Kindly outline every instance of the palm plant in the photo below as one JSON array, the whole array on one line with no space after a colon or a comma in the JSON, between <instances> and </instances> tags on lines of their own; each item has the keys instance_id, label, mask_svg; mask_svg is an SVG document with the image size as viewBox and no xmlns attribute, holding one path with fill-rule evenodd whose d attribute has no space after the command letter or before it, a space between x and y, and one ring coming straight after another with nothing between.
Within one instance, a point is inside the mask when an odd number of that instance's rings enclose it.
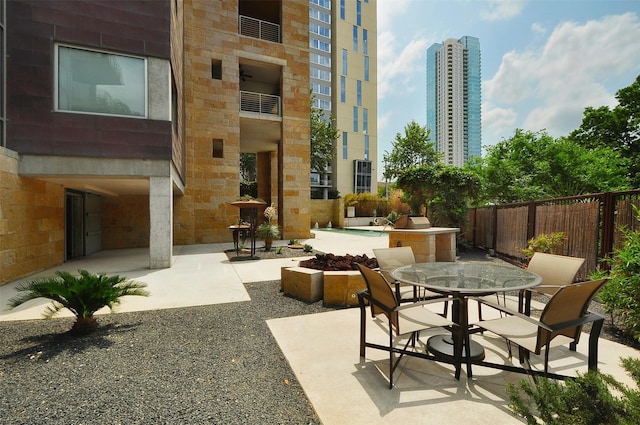
<instances>
[{"instance_id":1,"label":"palm plant","mask_svg":"<svg viewBox=\"0 0 640 425\"><path fill-rule=\"evenodd\" d=\"M42 315L47 319L52 317L65 307L76 316L76 320L71 330L72 333L86 333L93 330L98 326L94 315L97 311L106 306L112 311L121 302L120 298L128 295L149 296L149 292L145 290L146 284L129 280L125 277L91 273L85 270L79 270L79 276L75 276L68 272L62 271L56 271L56 277L41 278L20 284L15 289L20 293L9 300L10 307L16 307L30 300L38 298L45 298L53 300Z\"/></svg>"}]
</instances>

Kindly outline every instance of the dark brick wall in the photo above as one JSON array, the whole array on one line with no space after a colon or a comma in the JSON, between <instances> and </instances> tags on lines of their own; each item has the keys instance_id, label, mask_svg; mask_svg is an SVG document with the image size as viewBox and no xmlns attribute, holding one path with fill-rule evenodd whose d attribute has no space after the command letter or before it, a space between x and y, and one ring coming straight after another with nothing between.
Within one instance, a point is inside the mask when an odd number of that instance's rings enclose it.
<instances>
[{"instance_id":1,"label":"dark brick wall","mask_svg":"<svg viewBox=\"0 0 640 425\"><path fill-rule=\"evenodd\" d=\"M104 0L87 1L9 0L7 4L7 147L22 154L36 154L125 158L170 159L172 150L172 131L171 122L92 115L54 112L54 43L60 42L124 53L170 59L171 0L124 1Z\"/></svg>"}]
</instances>

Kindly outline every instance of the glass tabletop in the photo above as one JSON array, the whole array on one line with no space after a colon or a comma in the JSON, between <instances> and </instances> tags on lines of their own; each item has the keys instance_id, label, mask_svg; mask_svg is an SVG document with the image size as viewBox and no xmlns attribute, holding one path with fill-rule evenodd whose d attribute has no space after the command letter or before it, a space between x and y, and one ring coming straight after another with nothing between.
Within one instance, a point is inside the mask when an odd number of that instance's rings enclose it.
<instances>
[{"instance_id":1,"label":"glass tabletop","mask_svg":"<svg viewBox=\"0 0 640 425\"><path fill-rule=\"evenodd\" d=\"M489 262L437 262L433 263L419 263L398 268L391 271L391 276L398 281L427 288L436 292L445 293L453 292L476 295L507 291L517 291L537 286L542 282L542 278L534 273L514 266L497 264Z\"/></svg>"}]
</instances>

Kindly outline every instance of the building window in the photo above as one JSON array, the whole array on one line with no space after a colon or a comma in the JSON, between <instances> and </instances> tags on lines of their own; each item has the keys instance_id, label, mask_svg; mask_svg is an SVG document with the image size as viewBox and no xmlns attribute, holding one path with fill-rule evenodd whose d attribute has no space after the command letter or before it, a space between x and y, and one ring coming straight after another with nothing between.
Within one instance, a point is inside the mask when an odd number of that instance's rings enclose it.
<instances>
[{"instance_id":1,"label":"building window","mask_svg":"<svg viewBox=\"0 0 640 425\"><path fill-rule=\"evenodd\" d=\"M340 19L345 20L345 0L340 0Z\"/></svg>"},{"instance_id":2,"label":"building window","mask_svg":"<svg viewBox=\"0 0 640 425\"><path fill-rule=\"evenodd\" d=\"M310 23L309 26L311 34L312 33L329 38L330 38L330 29L326 27L314 23Z\"/></svg>"},{"instance_id":3,"label":"building window","mask_svg":"<svg viewBox=\"0 0 640 425\"><path fill-rule=\"evenodd\" d=\"M330 14L320 11L315 9L309 8L310 16L310 18L312 18L322 22L329 23L331 22L331 19Z\"/></svg>"},{"instance_id":4,"label":"building window","mask_svg":"<svg viewBox=\"0 0 640 425\"><path fill-rule=\"evenodd\" d=\"M348 75L348 53L346 49L343 49L342 52L342 75Z\"/></svg>"},{"instance_id":5,"label":"building window","mask_svg":"<svg viewBox=\"0 0 640 425\"><path fill-rule=\"evenodd\" d=\"M353 27L353 50L357 52L358 50L358 28L355 24Z\"/></svg>"},{"instance_id":6,"label":"building window","mask_svg":"<svg viewBox=\"0 0 640 425\"><path fill-rule=\"evenodd\" d=\"M357 104L358 106L362 106L362 82L359 80L357 80L357 87L356 85L357 91Z\"/></svg>"},{"instance_id":7,"label":"building window","mask_svg":"<svg viewBox=\"0 0 640 425\"><path fill-rule=\"evenodd\" d=\"M56 110L82 113L114 115L132 117L147 117L147 97L146 60L143 58L82 49L58 45L56 51Z\"/></svg>"},{"instance_id":8,"label":"building window","mask_svg":"<svg viewBox=\"0 0 640 425\"><path fill-rule=\"evenodd\" d=\"M370 57L366 56L364 58L364 79L365 81L369 81L369 58Z\"/></svg>"},{"instance_id":9,"label":"building window","mask_svg":"<svg viewBox=\"0 0 640 425\"><path fill-rule=\"evenodd\" d=\"M326 70L322 70L315 68L311 68L310 71L310 76L317 79L327 81L331 81L331 72Z\"/></svg>"},{"instance_id":10,"label":"building window","mask_svg":"<svg viewBox=\"0 0 640 425\"><path fill-rule=\"evenodd\" d=\"M311 84L312 92L315 94L325 95L330 96L331 94L331 87L327 85L313 82Z\"/></svg>"},{"instance_id":11,"label":"building window","mask_svg":"<svg viewBox=\"0 0 640 425\"><path fill-rule=\"evenodd\" d=\"M340 95L341 103L345 103L346 101L346 78L343 76L341 76L340 79L340 85L341 83L340 90Z\"/></svg>"},{"instance_id":12,"label":"building window","mask_svg":"<svg viewBox=\"0 0 640 425\"><path fill-rule=\"evenodd\" d=\"M366 135L364 137L364 158L365 160L369 160L369 152L370 148L369 143L369 137L370 136Z\"/></svg>"},{"instance_id":13,"label":"building window","mask_svg":"<svg viewBox=\"0 0 640 425\"><path fill-rule=\"evenodd\" d=\"M362 5L360 0L358 0L356 3L356 22L358 26L361 26L361 17Z\"/></svg>"},{"instance_id":14,"label":"building window","mask_svg":"<svg viewBox=\"0 0 640 425\"><path fill-rule=\"evenodd\" d=\"M354 106L353 109L353 132L358 132L358 115L359 115L357 106Z\"/></svg>"},{"instance_id":15,"label":"building window","mask_svg":"<svg viewBox=\"0 0 640 425\"><path fill-rule=\"evenodd\" d=\"M348 159L348 145L347 138L348 134L347 132L343 132L342 137L342 159Z\"/></svg>"},{"instance_id":16,"label":"building window","mask_svg":"<svg viewBox=\"0 0 640 425\"><path fill-rule=\"evenodd\" d=\"M367 134L368 132L368 110L367 108L363 108L363 130L364 134Z\"/></svg>"},{"instance_id":17,"label":"building window","mask_svg":"<svg viewBox=\"0 0 640 425\"><path fill-rule=\"evenodd\" d=\"M220 60L212 59L211 64L211 68L212 78L214 79L221 80L222 78L222 61Z\"/></svg>"},{"instance_id":18,"label":"building window","mask_svg":"<svg viewBox=\"0 0 640 425\"><path fill-rule=\"evenodd\" d=\"M327 9L330 9L330 0L310 0L311 3Z\"/></svg>"},{"instance_id":19,"label":"building window","mask_svg":"<svg viewBox=\"0 0 640 425\"><path fill-rule=\"evenodd\" d=\"M310 37L309 42L310 47L319 50L326 52L331 52L331 45L329 42L323 41L313 38Z\"/></svg>"},{"instance_id":20,"label":"building window","mask_svg":"<svg viewBox=\"0 0 640 425\"><path fill-rule=\"evenodd\" d=\"M215 158L223 158L223 140L221 139L213 139L212 144L212 157Z\"/></svg>"},{"instance_id":21,"label":"building window","mask_svg":"<svg viewBox=\"0 0 640 425\"><path fill-rule=\"evenodd\" d=\"M368 53L368 31L365 29L363 29L363 54L367 55Z\"/></svg>"},{"instance_id":22,"label":"building window","mask_svg":"<svg viewBox=\"0 0 640 425\"><path fill-rule=\"evenodd\" d=\"M331 59L329 56L323 55L317 53L311 52L310 55L310 62L316 64L329 67L331 66Z\"/></svg>"}]
</instances>

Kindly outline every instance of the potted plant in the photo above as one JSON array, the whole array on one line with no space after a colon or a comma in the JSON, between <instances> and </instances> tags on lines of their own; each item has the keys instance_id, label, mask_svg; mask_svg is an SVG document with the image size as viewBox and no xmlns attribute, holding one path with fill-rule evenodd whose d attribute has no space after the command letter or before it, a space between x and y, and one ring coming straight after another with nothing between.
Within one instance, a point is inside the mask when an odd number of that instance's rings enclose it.
<instances>
[{"instance_id":1,"label":"potted plant","mask_svg":"<svg viewBox=\"0 0 640 425\"><path fill-rule=\"evenodd\" d=\"M273 222L277 217L277 210L272 204L265 209L264 215L267 219L267 221L259 225L257 229L257 236L264 240L265 244L265 251L270 251L272 246L273 240L280 238L280 230L277 224Z\"/></svg>"}]
</instances>

